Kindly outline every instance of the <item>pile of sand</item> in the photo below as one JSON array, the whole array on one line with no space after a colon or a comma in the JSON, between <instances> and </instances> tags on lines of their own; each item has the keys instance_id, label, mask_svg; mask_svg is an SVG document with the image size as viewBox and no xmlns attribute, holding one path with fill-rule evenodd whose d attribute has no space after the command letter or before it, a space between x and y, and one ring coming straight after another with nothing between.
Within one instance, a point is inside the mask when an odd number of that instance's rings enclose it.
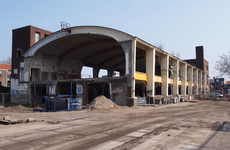
<instances>
[{"instance_id":1,"label":"pile of sand","mask_svg":"<svg viewBox=\"0 0 230 150\"><path fill-rule=\"evenodd\" d=\"M94 99L87 108L91 110L105 110L117 108L120 108L120 106L119 106L114 103L109 99L102 95L100 96L98 96L95 98Z\"/></svg>"}]
</instances>

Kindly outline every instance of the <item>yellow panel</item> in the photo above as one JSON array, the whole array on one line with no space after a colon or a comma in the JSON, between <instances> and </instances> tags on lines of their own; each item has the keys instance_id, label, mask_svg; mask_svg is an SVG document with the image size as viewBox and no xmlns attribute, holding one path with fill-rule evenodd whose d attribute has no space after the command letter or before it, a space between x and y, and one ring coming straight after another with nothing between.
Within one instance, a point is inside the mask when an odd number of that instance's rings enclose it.
<instances>
[{"instance_id":1,"label":"yellow panel","mask_svg":"<svg viewBox=\"0 0 230 150\"><path fill-rule=\"evenodd\" d=\"M180 85L182 85L182 81L180 79L178 82L178 85L182 86Z\"/></svg>"},{"instance_id":2,"label":"yellow panel","mask_svg":"<svg viewBox=\"0 0 230 150\"><path fill-rule=\"evenodd\" d=\"M162 77L160 76L155 76L155 80L153 81L157 82L162 83Z\"/></svg>"},{"instance_id":3,"label":"yellow panel","mask_svg":"<svg viewBox=\"0 0 230 150\"><path fill-rule=\"evenodd\" d=\"M168 79L168 84L173 84L173 79L169 78Z\"/></svg>"},{"instance_id":4,"label":"yellow panel","mask_svg":"<svg viewBox=\"0 0 230 150\"><path fill-rule=\"evenodd\" d=\"M186 86L188 86L188 82L186 82Z\"/></svg>"},{"instance_id":5,"label":"yellow panel","mask_svg":"<svg viewBox=\"0 0 230 150\"><path fill-rule=\"evenodd\" d=\"M135 72L135 79L138 80L142 80L147 82L147 74L138 72Z\"/></svg>"}]
</instances>

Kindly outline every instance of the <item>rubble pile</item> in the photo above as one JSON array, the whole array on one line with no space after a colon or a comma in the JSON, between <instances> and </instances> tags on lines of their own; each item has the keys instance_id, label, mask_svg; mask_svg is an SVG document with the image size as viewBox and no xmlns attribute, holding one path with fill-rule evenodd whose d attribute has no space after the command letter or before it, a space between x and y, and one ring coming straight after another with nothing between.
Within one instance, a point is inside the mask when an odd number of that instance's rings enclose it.
<instances>
[{"instance_id":1,"label":"rubble pile","mask_svg":"<svg viewBox=\"0 0 230 150\"><path fill-rule=\"evenodd\" d=\"M87 108L91 110L105 110L117 108L120 108L120 106L119 106L114 103L109 99L102 95L100 96L98 96L95 98L94 99Z\"/></svg>"}]
</instances>

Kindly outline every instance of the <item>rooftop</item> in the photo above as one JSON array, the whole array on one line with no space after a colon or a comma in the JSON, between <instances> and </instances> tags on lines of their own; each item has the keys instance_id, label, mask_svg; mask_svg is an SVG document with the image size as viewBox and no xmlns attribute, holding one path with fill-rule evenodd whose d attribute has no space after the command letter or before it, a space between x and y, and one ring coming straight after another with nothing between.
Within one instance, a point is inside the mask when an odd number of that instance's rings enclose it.
<instances>
[{"instance_id":1,"label":"rooftop","mask_svg":"<svg viewBox=\"0 0 230 150\"><path fill-rule=\"evenodd\" d=\"M7 64L0 64L0 69L4 69L11 70L11 65Z\"/></svg>"}]
</instances>

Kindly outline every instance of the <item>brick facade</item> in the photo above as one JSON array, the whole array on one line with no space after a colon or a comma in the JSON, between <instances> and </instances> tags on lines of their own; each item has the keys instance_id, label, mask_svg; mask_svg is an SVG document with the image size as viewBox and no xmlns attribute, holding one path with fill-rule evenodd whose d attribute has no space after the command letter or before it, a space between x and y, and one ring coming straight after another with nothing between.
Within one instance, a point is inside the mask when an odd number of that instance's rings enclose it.
<instances>
[{"instance_id":1,"label":"brick facade","mask_svg":"<svg viewBox=\"0 0 230 150\"><path fill-rule=\"evenodd\" d=\"M204 58L204 53L203 46L197 46L196 49L196 59L183 60L190 64L197 67L198 68L204 71L205 71L206 75L206 82L209 87L209 65L208 60L207 62Z\"/></svg>"},{"instance_id":2,"label":"brick facade","mask_svg":"<svg viewBox=\"0 0 230 150\"><path fill-rule=\"evenodd\" d=\"M11 69L11 65L5 64L0 64L0 86L9 87L10 87L10 79Z\"/></svg>"},{"instance_id":3,"label":"brick facade","mask_svg":"<svg viewBox=\"0 0 230 150\"><path fill-rule=\"evenodd\" d=\"M40 35L40 39L45 38L43 37L47 36L53 32L51 32L35 27L31 26L27 26L25 27L24 27L12 30L12 78L14 78L19 79L20 75L20 62L23 62L24 60L23 54L34 44L35 44L35 33L39 33Z\"/></svg>"}]
</instances>

